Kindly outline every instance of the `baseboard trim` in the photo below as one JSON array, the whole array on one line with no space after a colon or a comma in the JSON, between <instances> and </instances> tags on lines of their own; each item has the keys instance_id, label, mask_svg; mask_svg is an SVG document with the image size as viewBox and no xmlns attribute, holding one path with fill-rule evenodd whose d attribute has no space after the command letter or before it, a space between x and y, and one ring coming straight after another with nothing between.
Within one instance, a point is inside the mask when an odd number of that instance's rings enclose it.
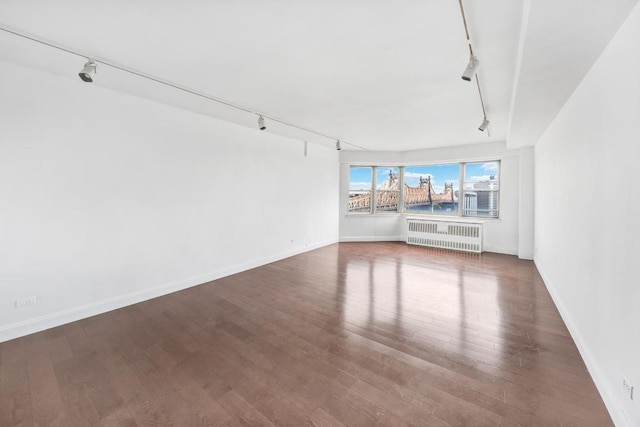
<instances>
[{"instance_id":1,"label":"baseboard trim","mask_svg":"<svg viewBox=\"0 0 640 427\"><path fill-rule=\"evenodd\" d=\"M251 269L336 243L339 239L335 238L315 244L278 253L274 255L253 260L243 263L155 287L117 296L100 301L59 311L23 321L14 323L0 327L0 343L62 325L128 306L202 284Z\"/></svg>"},{"instance_id":2,"label":"baseboard trim","mask_svg":"<svg viewBox=\"0 0 640 427\"><path fill-rule=\"evenodd\" d=\"M501 254L510 255L517 255L517 250L509 249L483 244L483 252L488 252Z\"/></svg>"},{"instance_id":3,"label":"baseboard trim","mask_svg":"<svg viewBox=\"0 0 640 427\"><path fill-rule=\"evenodd\" d=\"M613 393L610 389L605 380L606 376L599 367L598 363L593 358L586 343L572 319L567 309L566 309L551 280L545 272L538 259L534 255L534 263L543 281L571 336L575 343L596 386L615 425L618 426L631 426L630 422L626 416L623 409L617 405Z\"/></svg>"},{"instance_id":4,"label":"baseboard trim","mask_svg":"<svg viewBox=\"0 0 640 427\"><path fill-rule=\"evenodd\" d=\"M341 242L360 242L395 241L406 242L406 236L341 236L339 240ZM504 254L511 255L518 255L517 250L511 250L498 247L488 246L484 245L483 250L484 252L488 252Z\"/></svg>"},{"instance_id":5,"label":"baseboard trim","mask_svg":"<svg viewBox=\"0 0 640 427\"><path fill-rule=\"evenodd\" d=\"M519 250L517 254L519 259L528 260L532 260L534 259L534 255L533 252L519 252Z\"/></svg>"}]
</instances>

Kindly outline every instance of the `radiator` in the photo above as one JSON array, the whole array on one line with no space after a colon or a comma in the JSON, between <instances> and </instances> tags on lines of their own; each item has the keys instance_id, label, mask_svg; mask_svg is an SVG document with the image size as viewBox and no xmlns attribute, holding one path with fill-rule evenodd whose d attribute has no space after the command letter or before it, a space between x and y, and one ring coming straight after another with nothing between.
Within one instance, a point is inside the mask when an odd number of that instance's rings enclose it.
<instances>
[{"instance_id":1,"label":"radiator","mask_svg":"<svg viewBox=\"0 0 640 427\"><path fill-rule=\"evenodd\" d=\"M478 253L482 252L482 223L462 222L455 222L443 220L432 220L408 219L407 236L406 242L410 244L440 248Z\"/></svg>"}]
</instances>

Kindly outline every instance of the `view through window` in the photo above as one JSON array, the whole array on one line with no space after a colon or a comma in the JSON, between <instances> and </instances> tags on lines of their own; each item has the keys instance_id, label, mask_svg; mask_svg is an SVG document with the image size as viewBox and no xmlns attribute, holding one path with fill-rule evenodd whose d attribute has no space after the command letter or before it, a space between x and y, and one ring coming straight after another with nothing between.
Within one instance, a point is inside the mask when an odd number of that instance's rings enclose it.
<instances>
[{"instance_id":1,"label":"view through window","mask_svg":"<svg viewBox=\"0 0 640 427\"><path fill-rule=\"evenodd\" d=\"M404 191L404 206L406 212L452 215L458 215L458 207L460 164L444 164L442 165L414 166L406 166L404 173L405 184Z\"/></svg>"},{"instance_id":2,"label":"view through window","mask_svg":"<svg viewBox=\"0 0 640 427\"><path fill-rule=\"evenodd\" d=\"M372 179L372 167L350 167L349 196L348 212L371 212Z\"/></svg>"},{"instance_id":3,"label":"view through window","mask_svg":"<svg viewBox=\"0 0 640 427\"><path fill-rule=\"evenodd\" d=\"M350 167L349 200L348 212L352 213L393 212L401 212L421 214L495 218L499 217L499 161L478 162L407 166L403 168L396 166L392 167L372 166L354 166Z\"/></svg>"},{"instance_id":4,"label":"view through window","mask_svg":"<svg viewBox=\"0 0 640 427\"><path fill-rule=\"evenodd\" d=\"M498 217L499 209L499 163L496 161L492 162L472 163L465 164L464 171L463 200L463 216L492 217Z\"/></svg>"},{"instance_id":5,"label":"view through window","mask_svg":"<svg viewBox=\"0 0 640 427\"><path fill-rule=\"evenodd\" d=\"M376 167L376 212L387 211L392 211L397 212L398 208L399 184L399 167Z\"/></svg>"}]
</instances>

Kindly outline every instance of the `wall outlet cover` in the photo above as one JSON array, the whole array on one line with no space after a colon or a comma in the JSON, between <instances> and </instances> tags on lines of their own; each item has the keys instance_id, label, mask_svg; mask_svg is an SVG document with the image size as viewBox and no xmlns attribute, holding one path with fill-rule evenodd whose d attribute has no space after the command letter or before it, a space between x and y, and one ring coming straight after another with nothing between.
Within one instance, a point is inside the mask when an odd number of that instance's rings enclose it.
<instances>
[{"instance_id":1,"label":"wall outlet cover","mask_svg":"<svg viewBox=\"0 0 640 427\"><path fill-rule=\"evenodd\" d=\"M19 308L28 306L36 304L37 300L37 296L30 296L32 297L28 297L17 299L15 301L15 308Z\"/></svg>"}]
</instances>

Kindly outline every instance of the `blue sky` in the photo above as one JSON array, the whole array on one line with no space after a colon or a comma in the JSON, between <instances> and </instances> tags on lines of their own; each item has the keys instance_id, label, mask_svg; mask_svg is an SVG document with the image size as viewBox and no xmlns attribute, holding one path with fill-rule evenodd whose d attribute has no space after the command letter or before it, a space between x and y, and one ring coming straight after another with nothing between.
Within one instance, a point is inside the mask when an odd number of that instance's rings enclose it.
<instances>
[{"instance_id":1,"label":"blue sky","mask_svg":"<svg viewBox=\"0 0 640 427\"><path fill-rule=\"evenodd\" d=\"M372 181L371 176L372 172L372 168L368 167L351 167L350 172L350 190L370 190Z\"/></svg>"},{"instance_id":2,"label":"blue sky","mask_svg":"<svg viewBox=\"0 0 640 427\"><path fill-rule=\"evenodd\" d=\"M452 182L455 190L459 188L459 164L455 164L430 165L420 166L409 166L405 167L405 183L410 186L415 187L419 185L419 178L424 177L431 176L434 189L437 193L443 192L445 182ZM490 175L494 174L498 174L498 162L486 162L482 163L469 163L465 165L466 181L476 181L488 180ZM369 167L352 167L350 174L350 190L369 190L371 187L371 173L372 169ZM382 167L378 167L377 172L377 180L379 185L388 177L389 169L397 172L398 168Z\"/></svg>"},{"instance_id":3,"label":"blue sky","mask_svg":"<svg viewBox=\"0 0 640 427\"><path fill-rule=\"evenodd\" d=\"M419 181L420 177L426 178L427 176L431 176L431 181L435 192L439 193L443 192L445 183L453 183L454 189L458 189L459 179L459 164L444 164L442 165L414 166L409 166L405 167L405 183L411 187L415 187L419 186Z\"/></svg>"}]
</instances>

